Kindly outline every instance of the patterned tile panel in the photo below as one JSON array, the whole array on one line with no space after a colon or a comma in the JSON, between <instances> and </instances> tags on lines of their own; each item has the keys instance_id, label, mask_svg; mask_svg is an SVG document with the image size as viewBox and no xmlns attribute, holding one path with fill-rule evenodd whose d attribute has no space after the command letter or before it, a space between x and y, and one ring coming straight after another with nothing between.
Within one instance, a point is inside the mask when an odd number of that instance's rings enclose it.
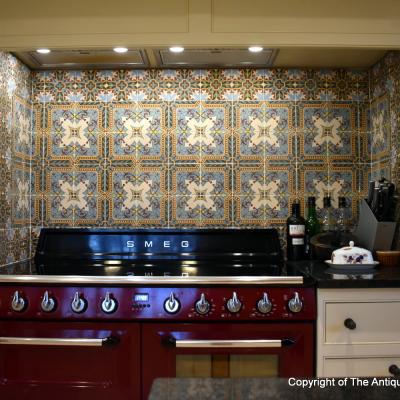
<instances>
[{"instance_id":1,"label":"patterned tile panel","mask_svg":"<svg viewBox=\"0 0 400 400\"><path fill-rule=\"evenodd\" d=\"M111 135L108 135L110 140L111 147L110 156L116 159L151 158L160 160L164 154L165 148L165 112L163 104L153 104L140 102L132 104L114 106L111 112Z\"/></svg>"},{"instance_id":2,"label":"patterned tile panel","mask_svg":"<svg viewBox=\"0 0 400 400\"><path fill-rule=\"evenodd\" d=\"M209 103L198 102L190 104L188 103L182 104L177 104L173 109L173 126L171 135L173 146L173 158L177 160L209 159L220 160L225 160L229 157L228 150L228 140L230 132L228 113L229 104Z\"/></svg>"},{"instance_id":3,"label":"patterned tile panel","mask_svg":"<svg viewBox=\"0 0 400 400\"><path fill-rule=\"evenodd\" d=\"M238 145L238 157L246 159L254 159L278 156L287 157L291 151L290 138L292 127L292 117L291 112L287 103L272 103L260 102L257 104L249 104L239 103L237 114L236 129L238 133L237 143Z\"/></svg>"},{"instance_id":4,"label":"patterned tile panel","mask_svg":"<svg viewBox=\"0 0 400 400\"><path fill-rule=\"evenodd\" d=\"M110 213L110 220L115 224L127 224L135 226L145 225L160 226L165 225L165 205L166 201L165 190L165 177L162 172L154 169L144 169L133 171L130 169L117 169L112 171L112 189Z\"/></svg>"}]
</instances>

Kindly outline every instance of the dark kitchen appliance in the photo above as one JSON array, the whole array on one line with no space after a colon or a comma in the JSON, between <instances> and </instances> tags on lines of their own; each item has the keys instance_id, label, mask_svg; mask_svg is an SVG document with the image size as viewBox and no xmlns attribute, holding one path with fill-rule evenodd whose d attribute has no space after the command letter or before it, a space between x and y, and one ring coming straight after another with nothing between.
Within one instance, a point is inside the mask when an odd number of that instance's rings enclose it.
<instances>
[{"instance_id":1,"label":"dark kitchen appliance","mask_svg":"<svg viewBox=\"0 0 400 400\"><path fill-rule=\"evenodd\" d=\"M0 275L0 397L6 399L97 399L146 399L153 381L156 377L171 377L312 376L314 372L314 326L316 314L315 295L312 283L304 282L302 276L285 276L283 259L277 231L266 229L255 230L235 229L197 230L110 230L42 229L35 258L36 275Z\"/></svg>"}]
</instances>

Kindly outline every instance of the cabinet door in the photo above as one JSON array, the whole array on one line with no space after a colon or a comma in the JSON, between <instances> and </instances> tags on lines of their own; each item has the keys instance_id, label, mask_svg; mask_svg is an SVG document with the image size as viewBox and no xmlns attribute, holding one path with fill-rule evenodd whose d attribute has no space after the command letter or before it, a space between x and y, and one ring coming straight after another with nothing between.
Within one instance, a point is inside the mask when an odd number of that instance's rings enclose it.
<instances>
[{"instance_id":1,"label":"cabinet door","mask_svg":"<svg viewBox=\"0 0 400 400\"><path fill-rule=\"evenodd\" d=\"M123 324L72 322L24 322L0 321L0 399L37 400L107 400L111 399L126 400L135 400L140 398L140 333L138 324ZM118 339L113 343L101 343L104 338ZM65 343L60 343L60 339L66 339Z\"/></svg>"},{"instance_id":2,"label":"cabinet door","mask_svg":"<svg viewBox=\"0 0 400 400\"><path fill-rule=\"evenodd\" d=\"M393 376L393 370L399 369L400 363L400 356L395 357L369 357L347 358L324 358L324 376L329 377L382 377Z\"/></svg>"},{"instance_id":3,"label":"cabinet door","mask_svg":"<svg viewBox=\"0 0 400 400\"><path fill-rule=\"evenodd\" d=\"M325 333L324 342L327 344L348 344L352 345L359 344L400 343L399 330L400 332L400 319L397 317L400 312L400 301L382 301L378 302L371 301L369 302L327 302L325 305ZM356 324L350 329L346 326L345 321L351 319Z\"/></svg>"}]
</instances>

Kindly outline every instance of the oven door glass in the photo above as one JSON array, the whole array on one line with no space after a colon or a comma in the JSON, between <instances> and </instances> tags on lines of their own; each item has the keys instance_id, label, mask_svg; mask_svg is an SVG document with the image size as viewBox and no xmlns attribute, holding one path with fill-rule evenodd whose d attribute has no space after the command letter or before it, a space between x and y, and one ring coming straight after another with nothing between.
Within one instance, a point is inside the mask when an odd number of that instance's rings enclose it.
<instances>
[{"instance_id":1,"label":"oven door glass","mask_svg":"<svg viewBox=\"0 0 400 400\"><path fill-rule=\"evenodd\" d=\"M279 374L279 356L267 354L249 354L245 355L241 354L219 355L220 354L197 355L185 355L176 355L176 377L181 378L207 378L211 377L220 378L259 377L277 377Z\"/></svg>"}]
</instances>

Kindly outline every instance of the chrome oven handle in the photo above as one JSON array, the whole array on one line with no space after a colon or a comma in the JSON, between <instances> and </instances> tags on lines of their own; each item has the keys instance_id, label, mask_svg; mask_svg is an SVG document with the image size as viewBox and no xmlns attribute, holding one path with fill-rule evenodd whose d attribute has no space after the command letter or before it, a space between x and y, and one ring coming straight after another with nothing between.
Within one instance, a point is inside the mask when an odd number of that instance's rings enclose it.
<instances>
[{"instance_id":1,"label":"chrome oven handle","mask_svg":"<svg viewBox=\"0 0 400 400\"><path fill-rule=\"evenodd\" d=\"M294 344L294 342L292 339L272 340L175 340L174 338L170 338L170 343L175 345L176 348L278 348L290 346Z\"/></svg>"},{"instance_id":2,"label":"chrome oven handle","mask_svg":"<svg viewBox=\"0 0 400 400\"><path fill-rule=\"evenodd\" d=\"M97 339L75 338L48 338L26 337L0 337L0 345L19 345L42 346L72 346L95 347L110 346L115 345L119 343L119 339L115 337L112 336L104 338Z\"/></svg>"}]
</instances>

